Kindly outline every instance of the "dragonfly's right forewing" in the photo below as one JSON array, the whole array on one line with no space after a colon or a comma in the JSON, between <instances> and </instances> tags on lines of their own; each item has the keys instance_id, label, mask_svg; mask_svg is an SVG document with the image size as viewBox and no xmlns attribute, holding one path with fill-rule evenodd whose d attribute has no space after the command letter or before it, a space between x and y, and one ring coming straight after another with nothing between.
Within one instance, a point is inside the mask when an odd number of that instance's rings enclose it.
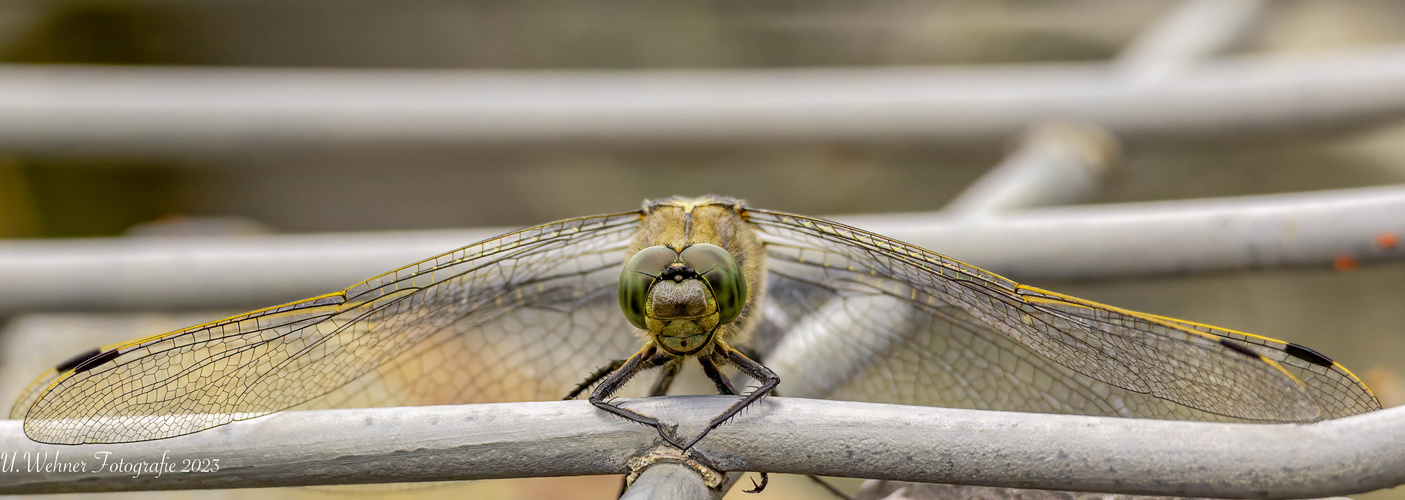
<instances>
[{"instance_id":1,"label":"dragonfly's right forewing","mask_svg":"<svg viewBox=\"0 0 1405 500\"><path fill-rule=\"evenodd\" d=\"M385 406L556 399L590 370L633 351L640 342L615 306L614 286L641 214L630 213L562 221L507 234L382 275L337 293L246 314L102 350L41 376L22 396L11 417L24 417L26 433L34 440L55 443L105 443L139 441L177 436L303 404L307 407Z\"/></svg>"}]
</instances>

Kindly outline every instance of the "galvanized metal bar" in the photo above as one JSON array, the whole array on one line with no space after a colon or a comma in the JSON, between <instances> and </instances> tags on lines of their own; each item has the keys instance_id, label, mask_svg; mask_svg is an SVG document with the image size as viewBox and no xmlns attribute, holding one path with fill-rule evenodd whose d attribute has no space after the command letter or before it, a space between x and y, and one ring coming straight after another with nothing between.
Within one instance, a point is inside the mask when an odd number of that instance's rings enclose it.
<instances>
[{"instance_id":1,"label":"galvanized metal bar","mask_svg":"<svg viewBox=\"0 0 1405 500\"><path fill-rule=\"evenodd\" d=\"M1196 64L1202 64L1204 58L1224 52L1240 40L1255 25L1259 15L1267 4L1266 0L1184 0L1123 48L1115 58L1113 64L1121 72L1122 78L1130 80L1134 84L1147 84L1156 82Z\"/></svg>"},{"instance_id":2,"label":"galvanized metal bar","mask_svg":"<svg viewBox=\"0 0 1405 500\"><path fill-rule=\"evenodd\" d=\"M837 220L924 247L1015 278L1090 278L1291 265L1324 265L1343 255L1364 260L1405 258L1405 245L1387 243L1405 235L1405 185L1282 195L1040 209L974 222L955 221L936 213L833 216ZM371 276L505 232L501 230L482 230L361 233L256 237L116 238L70 240L0 241L0 283L17 292L0 299L0 313L50 310L157 309L258 307L338 290Z\"/></svg>"},{"instance_id":3,"label":"galvanized metal bar","mask_svg":"<svg viewBox=\"0 0 1405 500\"><path fill-rule=\"evenodd\" d=\"M1233 57L1195 66L1148 87L1116 78L1117 70L1105 63L1041 64L993 67L792 69L719 71L408 71L21 66L0 66L0 148L13 152L57 154L136 152L220 153L303 144L378 141L532 143L558 141L649 143L767 142L782 140L1003 140L1033 123L1059 118L1096 123L1126 138L1207 138L1328 126L1359 126L1405 114L1405 46L1388 46L1333 53Z\"/></svg>"},{"instance_id":4,"label":"galvanized metal bar","mask_svg":"<svg viewBox=\"0 0 1405 500\"><path fill-rule=\"evenodd\" d=\"M771 397L714 431L693 450L721 470L776 472L977 485L1229 498L1297 498L1358 493L1405 484L1405 407L1312 424L1227 424L1000 412ZM627 457L641 456L660 442L654 430L604 414L583 401L287 412L174 439L119 445L52 446L28 442L16 421L0 421L0 451L21 457L0 478L0 493L24 493L210 488L449 480L627 472ZM682 396L629 400L625 405L668 422L678 422L681 433L695 432L735 398L722 396ZM219 472L134 473L132 463L164 461L221 459ZM57 469L87 463L89 472L26 472L26 456ZM127 468L92 472L104 451L109 465L120 458Z\"/></svg>"},{"instance_id":5,"label":"galvanized metal bar","mask_svg":"<svg viewBox=\"0 0 1405 500\"><path fill-rule=\"evenodd\" d=\"M1000 217L970 221L954 221L932 213L837 216L833 219L905 241L1017 279L1087 279L1301 265L1327 266L1341 258L1363 263L1405 258L1405 216L1405 186L1382 187L1229 198L1064 207L1027 210Z\"/></svg>"},{"instance_id":6,"label":"galvanized metal bar","mask_svg":"<svg viewBox=\"0 0 1405 500\"><path fill-rule=\"evenodd\" d=\"M1020 147L943 207L943 215L959 218L995 217L1011 210L1072 204L1092 198L1108 172L1120 163L1117 140L1104 129L1089 124L1054 122L1032 127ZM1265 0L1184 0L1128 44L1111 62L1120 79L1132 85L1152 85L1232 46L1250 29L1265 5ZM868 481L866 498L916 499L921 498L1003 498L1061 496L1064 492L885 481ZM824 357L825 366L863 366L860 359L831 359L853 357L852 350L806 349L827 343L817 339L804 339L797 349L781 349L783 359L772 360L778 371L799 362L808 365L814 356ZM844 382L833 376L805 386L790 395L827 394ZM875 309L888 316L906 304ZM830 330L830 335L842 337L853 333ZM892 495L879 495L880 488Z\"/></svg>"},{"instance_id":7,"label":"galvanized metal bar","mask_svg":"<svg viewBox=\"0 0 1405 500\"><path fill-rule=\"evenodd\" d=\"M886 481L867 481L855 499L860 500L937 500L954 499L977 500L1207 500L1203 497L1180 497L1118 494L1095 494L1063 491L1014 488L999 488L993 487ZM1330 497L1322 500L1348 500L1347 497Z\"/></svg>"},{"instance_id":8,"label":"galvanized metal bar","mask_svg":"<svg viewBox=\"0 0 1405 500\"><path fill-rule=\"evenodd\" d=\"M986 217L1010 210L1071 204L1087 200L1100 187L1102 178L1117 165L1120 155L1117 140L1104 128L1088 123L1054 121L1031 127L1020 147L942 208L951 217ZM1153 85L1229 48L1249 29L1266 3L1262 0L1185 0L1126 47L1111 63L1118 73L1111 77L1135 86Z\"/></svg>"},{"instance_id":9,"label":"galvanized metal bar","mask_svg":"<svg viewBox=\"0 0 1405 500\"><path fill-rule=\"evenodd\" d=\"M709 500L721 497L720 492L714 492L707 487L696 472L682 465L671 463L661 463L649 467L643 471L621 498L621 500L645 500L649 499L672 500Z\"/></svg>"},{"instance_id":10,"label":"galvanized metal bar","mask_svg":"<svg viewBox=\"0 0 1405 500\"><path fill-rule=\"evenodd\" d=\"M988 218L1016 210L1071 204L1087 200L1097 191L1105 174L1112 170L1119 160L1120 153L1115 139L1100 128L1091 125L1063 122L1053 122L1033 127L1025 137L1019 148L965 189L942 208L942 215L955 219Z\"/></svg>"},{"instance_id":11,"label":"galvanized metal bar","mask_svg":"<svg viewBox=\"0 0 1405 500\"><path fill-rule=\"evenodd\" d=\"M514 228L453 230L231 237L147 238L142 237L0 241L0 281L27 291L0 298L0 313L27 312L46 310L166 310L188 308L253 308L339 290L372 276L507 232Z\"/></svg>"},{"instance_id":12,"label":"galvanized metal bar","mask_svg":"<svg viewBox=\"0 0 1405 500\"><path fill-rule=\"evenodd\" d=\"M123 444L45 445L28 440L22 432L21 421L0 420L0 453L8 453L7 472L0 475L0 494L229 488L347 484L629 473L627 460L654 447L658 436L635 424L604 413L584 401L560 402L285 412L172 439ZM178 470L134 470L136 464L175 464ZM64 471L76 467L86 468L78 473ZM189 464L194 470L181 472Z\"/></svg>"},{"instance_id":13,"label":"galvanized metal bar","mask_svg":"<svg viewBox=\"0 0 1405 500\"><path fill-rule=\"evenodd\" d=\"M714 431L703 450L721 467L941 483L1140 494L1229 498L1302 498L1359 493L1401 484L1405 479L1405 407L1312 424L1253 425L1034 414L795 400L787 400L751 410L749 417Z\"/></svg>"}]
</instances>

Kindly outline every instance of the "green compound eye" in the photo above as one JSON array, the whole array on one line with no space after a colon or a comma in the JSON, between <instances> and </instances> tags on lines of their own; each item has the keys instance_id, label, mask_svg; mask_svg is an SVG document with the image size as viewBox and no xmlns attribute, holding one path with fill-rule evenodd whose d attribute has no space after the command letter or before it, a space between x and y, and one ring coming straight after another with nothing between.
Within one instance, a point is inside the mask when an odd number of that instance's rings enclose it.
<instances>
[{"instance_id":1,"label":"green compound eye","mask_svg":"<svg viewBox=\"0 0 1405 500\"><path fill-rule=\"evenodd\" d=\"M632 324L641 329L647 329L645 321L646 305L649 289L667 267L678 259L678 254L671 249L661 246L654 246L641 250L629 259L623 268L618 284L617 292L619 304L624 314Z\"/></svg>"},{"instance_id":2,"label":"green compound eye","mask_svg":"<svg viewBox=\"0 0 1405 500\"><path fill-rule=\"evenodd\" d=\"M711 289L718 305L720 316L720 324L729 324L740 314L747 298L747 285L743 271L731 255L721 247L709 244L695 244L683 250L680 255L680 259L702 276Z\"/></svg>"}]
</instances>

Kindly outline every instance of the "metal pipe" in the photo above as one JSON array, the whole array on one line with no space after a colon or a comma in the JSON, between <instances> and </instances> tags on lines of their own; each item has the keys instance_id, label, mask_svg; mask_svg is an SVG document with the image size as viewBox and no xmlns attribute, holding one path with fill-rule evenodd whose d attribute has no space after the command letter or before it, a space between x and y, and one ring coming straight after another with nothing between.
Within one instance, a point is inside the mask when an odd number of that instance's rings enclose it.
<instances>
[{"instance_id":1,"label":"metal pipe","mask_svg":"<svg viewBox=\"0 0 1405 500\"><path fill-rule=\"evenodd\" d=\"M1380 187L1233 198L1037 209L995 218L962 222L931 213L833 216L837 220L918 245L1015 278L1093 278L1292 265L1325 265L1344 255L1364 261L1405 258L1405 246L1384 244L1405 234L1405 186ZM331 292L386 271L502 233L494 229L332 234L253 237L117 238L0 242L0 282L13 292L0 299L0 313L48 310L159 309L256 307Z\"/></svg>"},{"instance_id":2,"label":"metal pipe","mask_svg":"<svg viewBox=\"0 0 1405 500\"><path fill-rule=\"evenodd\" d=\"M1084 279L1300 265L1327 265L1343 257L1362 262L1405 258L1405 247L1397 243L1405 232L1405 186L1380 187L1211 199L1063 207L1027 210L1000 217L973 221L954 221L932 213L834 216L838 220L948 255L1015 279Z\"/></svg>"},{"instance_id":3,"label":"metal pipe","mask_svg":"<svg viewBox=\"0 0 1405 500\"><path fill-rule=\"evenodd\" d=\"M21 421L0 420L0 453L7 453L15 465L0 475L0 494L229 488L430 481L452 478L471 479L629 473L627 459L655 447L656 435L637 425L599 411L584 401L563 402L285 412L176 438L118 445L46 445L30 441L22 432ZM133 463L193 465L204 472L136 472ZM30 472L30 464L52 464L51 468L85 467L84 472Z\"/></svg>"},{"instance_id":4,"label":"metal pipe","mask_svg":"<svg viewBox=\"0 0 1405 500\"><path fill-rule=\"evenodd\" d=\"M1117 165L1120 154L1116 138L1101 127L1086 123L1054 122L1032 126L1020 147L961 193L942 209L952 217L986 217L1009 210L1072 204L1087 200L1099 188L1103 177ZM1129 44L1111 63L1120 73L1112 77L1134 86L1153 85L1229 48L1253 25L1265 2L1261 0L1186 0Z\"/></svg>"},{"instance_id":5,"label":"metal pipe","mask_svg":"<svg viewBox=\"0 0 1405 500\"><path fill-rule=\"evenodd\" d=\"M1352 51L1307 55L1246 56L1207 62L1144 86L1116 78L1117 69L1103 63L1040 64L994 67L793 69L717 71L395 71L24 66L0 66L0 148L13 152L68 154L82 152L226 152L297 144L378 141L482 142L621 141L630 143L806 140L973 139L1002 140L1034 123L1058 118L1094 123L1126 138L1205 137L1327 126L1356 126L1405 114L1405 46L1387 46Z\"/></svg>"},{"instance_id":6,"label":"metal pipe","mask_svg":"<svg viewBox=\"0 0 1405 500\"><path fill-rule=\"evenodd\" d=\"M1206 58L1224 52L1240 40L1257 21L1267 2L1263 0L1184 0L1123 48L1112 62L1122 73L1122 77L1136 84L1151 84L1202 62Z\"/></svg>"},{"instance_id":7,"label":"metal pipe","mask_svg":"<svg viewBox=\"0 0 1405 500\"><path fill-rule=\"evenodd\" d=\"M808 474L977 485L1228 498L1296 498L1358 493L1405 484L1405 407L1310 424L1232 424L1001 412L770 397L714 431L693 450L721 470ZM606 414L581 401L285 412L178 438L120 445L52 446L27 441L17 421L0 421L0 451L44 457L44 463L98 465L94 453L109 452L108 463L221 458L218 472L134 475L130 470L91 472L8 472L0 475L0 493L26 493L345 484L618 473L627 472L626 458L641 456L659 442L655 431ZM681 396L627 400L628 407L679 425L680 434L696 432L735 398L722 396Z\"/></svg>"},{"instance_id":8,"label":"metal pipe","mask_svg":"<svg viewBox=\"0 0 1405 500\"><path fill-rule=\"evenodd\" d=\"M671 463L659 463L644 470L619 500L643 500L650 499L673 500L709 500L722 495L713 495L696 472L682 465Z\"/></svg>"},{"instance_id":9,"label":"metal pipe","mask_svg":"<svg viewBox=\"0 0 1405 500\"><path fill-rule=\"evenodd\" d=\"M1052 122L1033 127L1025 137L1019 148L961 192L942 208L942 215L958 219L994 217L1016 210L1071 204L1087 200L1100 187L1102 179L1118 162L1120 154L1116 140L1100 128L1083 124Z\"/></svg>"}]
</instances>

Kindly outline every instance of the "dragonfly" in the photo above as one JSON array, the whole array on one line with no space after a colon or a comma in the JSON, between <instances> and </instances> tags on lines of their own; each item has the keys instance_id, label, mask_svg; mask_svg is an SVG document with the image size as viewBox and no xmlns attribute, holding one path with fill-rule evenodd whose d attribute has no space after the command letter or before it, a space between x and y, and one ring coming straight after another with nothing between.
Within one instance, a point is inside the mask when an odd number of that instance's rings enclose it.
<instances>
[{"instance_id":1,"label":"dragonfly","mask_svg":"<svg viewBox=\"0 0 1405 500\"><path fill-rule=\"evenodd\" d=\"M558 399L591 390L590 401L603 411L654 427L666 443L686 450L739 411L768 393L877 402L1018 411L1211 421L1310 422L1380 409L1380 402L1350 370L1308 347L1232 330L1119 308L1028 286L928 250L833 221L750 207L730 197L652 199L635 211L563 220L511 232L389 272L336 292L82 353L39 376L11 410L32 440L55 444L118 443L174 437L288 409L477 403ZM696 360L719 392L740 397L696 436L680 436L653 418L618 405L613 398L627 394L665 395L687 360ZM654 368L660 375L649 389L625 387L632 377ZM755 385L735 384L744 375Z\"/></svg>"}]
</instances>

